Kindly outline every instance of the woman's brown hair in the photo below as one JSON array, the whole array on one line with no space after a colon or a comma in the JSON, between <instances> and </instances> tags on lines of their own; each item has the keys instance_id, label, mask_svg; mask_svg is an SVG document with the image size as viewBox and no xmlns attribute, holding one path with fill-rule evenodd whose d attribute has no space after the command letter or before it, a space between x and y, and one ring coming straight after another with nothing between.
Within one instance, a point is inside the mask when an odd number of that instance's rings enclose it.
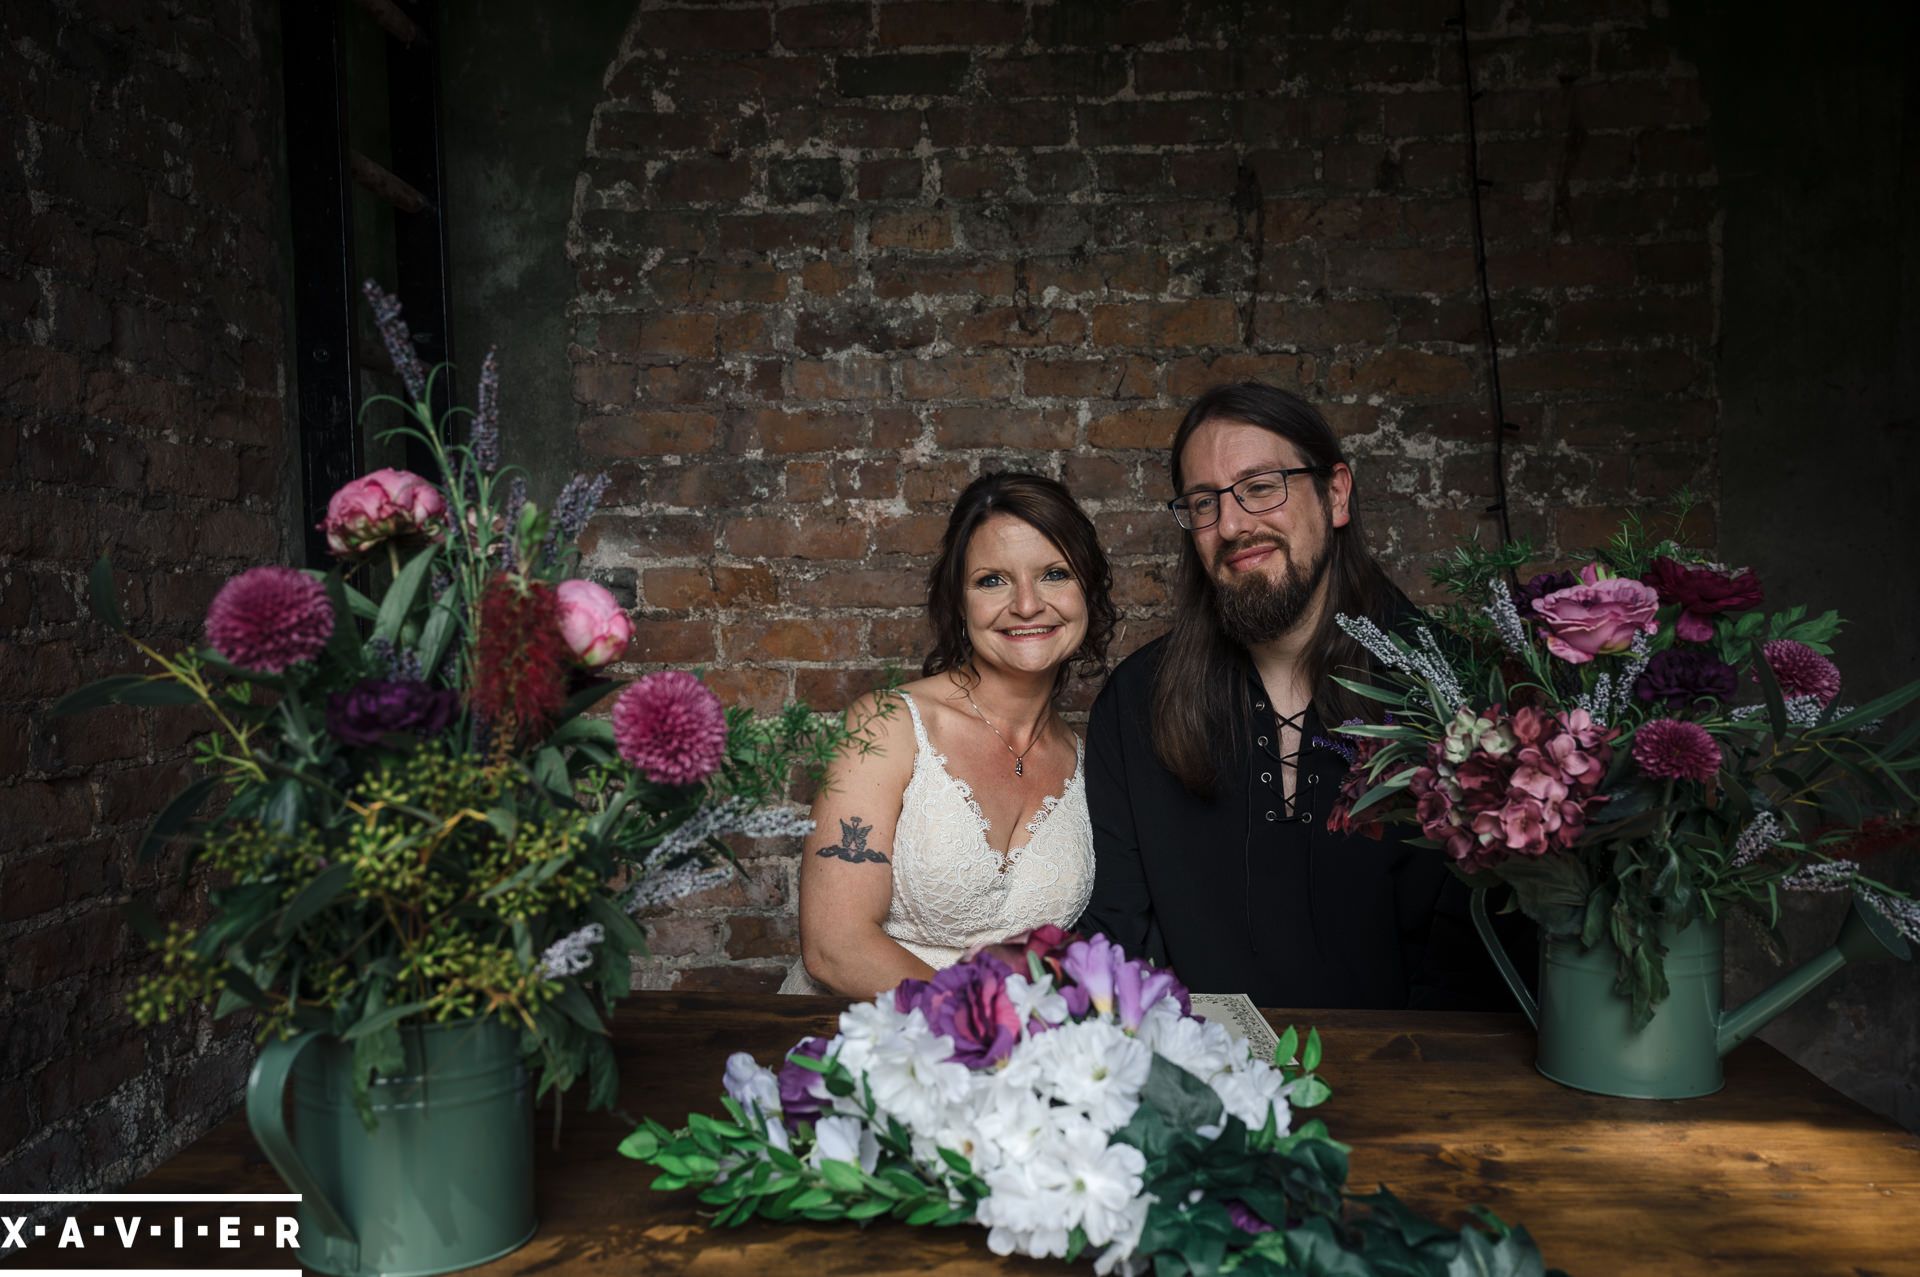
<instances>
[{"instance_id":1,"label":"woman's brown hair","mask_svg":"<svg viewBox=\"0 0 1920 1277\"><path fill-rule=\"evenodd\" d=\"M1093 524L1063 484L1049 477L1026 472L1000 472L980 476L963 491L950 515L939 556L929 573L928 612L935 642L922 667L922 675L964 671L973 657L965 621L966 552L974 532L993 515L1009 515L1033 527L1061 551L1085 597L1087 609L1087 633L1080 647L1056 674L1054 694L1058 695L1073 672L1087 677L1103 673L1117 615L1111 596L1112 573Z\"/></svg>"},{"instance_id":2,"label":"woman's brown hair","mask_svg":"<svg viewBox=\"0 0 1920 1277\"><path fill-rule=\"evenodd\" d=\"M1225 635L1216 610L1213 581L1190 536L1185 535L1174 585L1173 618L1153 687L1151 737L1156 754L1190 793L1209 798L1215 791L1224 743L1244 736L1248 713L1246 652ZM1338 613L1383 618L1404 598L1365 547L1357 487L1349 495L1347 524L1330 529L1326 603L1307 645L1307 677L1319 719L1327 727L1372 713L1365 700L1333 681L1335 670L1350 678L1372 667L1367 652L1335 625ZM1233 422L1262 428L1294 444L1306 465L1314 467L1313 486L1324 508L1333 467L1347 462L1333 431L1313 405L1286 391L1258 382L1218 385L1191 405L1172 444L1171 472L1176 495L1182 489L1181 452L1193 433L1209 420Z\"/></svg>"}]
</instances>

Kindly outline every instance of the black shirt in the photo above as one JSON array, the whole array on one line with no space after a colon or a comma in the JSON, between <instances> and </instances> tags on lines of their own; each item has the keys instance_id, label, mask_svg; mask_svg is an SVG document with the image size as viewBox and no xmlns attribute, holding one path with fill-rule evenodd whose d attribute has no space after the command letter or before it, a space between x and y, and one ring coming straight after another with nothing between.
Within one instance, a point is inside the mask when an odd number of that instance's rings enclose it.
<instances>
[{"instance_id":1,"label":"black shirt","mask_svg":"<svg viewBox=\"0 0 1920 1277\"><path fill-rule=\"evenodd\" d=\"M1247 738L1227 741L1214 797L1196 798L1161 763L1150 744L1150 704L1164 639L1150 643L1119 666L1096 701L1089 726L1085 781L1095 835L1095 885L1079 927L1103 932L1128 951L1170 966L1196 992L1245 993L1259 1006L1310 1008L1514 1008L1467 919L1467 893L1436 850L1406 846L1403 835L1377 840L1325 829L1348 763L1310 706L1302 732L1293 802L1283 797L1275 715L1249 663L1239 676L1249 697Z\"/></svg>"}]
</instances>

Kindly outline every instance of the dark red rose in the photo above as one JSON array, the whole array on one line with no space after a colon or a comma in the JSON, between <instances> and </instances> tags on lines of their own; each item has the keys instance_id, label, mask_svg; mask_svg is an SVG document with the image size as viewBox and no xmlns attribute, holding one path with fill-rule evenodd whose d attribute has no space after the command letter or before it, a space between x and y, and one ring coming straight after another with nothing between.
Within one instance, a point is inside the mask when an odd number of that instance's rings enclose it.
<instances>
[{"instance_id":1,"label":"dark red rose","mask_svg":"<svg viewBox=\"0 0 1920 1277\"><path fill-rule=\"evenodd\" d=\"M1747 611L1763 603L1763 588L1750 568L1733 574L1710 567L1683 565L1669 558L1661 557L1654 560L1641 580L1656 591L1662 604L1677 604L1683 609L1675 628L1679 638L1691 642L1706 642L1712 638L1713 629L1710 618L1721 613Z\"/></svg>"}]
</instances>

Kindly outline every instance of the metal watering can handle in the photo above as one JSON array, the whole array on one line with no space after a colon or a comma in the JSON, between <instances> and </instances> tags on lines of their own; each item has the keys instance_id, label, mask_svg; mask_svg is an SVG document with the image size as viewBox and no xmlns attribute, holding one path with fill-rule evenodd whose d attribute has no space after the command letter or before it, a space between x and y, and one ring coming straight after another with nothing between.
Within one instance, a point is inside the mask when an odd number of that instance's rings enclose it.
<instances>
[{"instance_id":1,"label":"metal watering can handle","mask_svg":"<svg viewBox=\"0 0 1920 1277\"><path fill-rule=\"evenodd\" d=\"M246 1110L249 1126L273 1167L301 1197L328 1236L324 1244L347 1249L349 1268L358 1269L358 1239L296 1150L285 1124L283 1108L284 1091L298 1057L322 1035L315 1030L291 1038L271 1040L262 1050L250 1074L246 1095Z\"/></svg>"},{"instance_id":2,"label":"metal watering can handle","mask_svg":"<svg viewBox=\"0 0 1920 1277\"><path fill-rule=\"evenodd\" d=\"M1470 893L1470 916L1483 944L1494 961L1502 977L1532 1025L1538 1029L1538 1009L1536 1003L1500 941L1488 915L1485 903L1486 888L1475 888Z\"/></svg>"}]
</instances>

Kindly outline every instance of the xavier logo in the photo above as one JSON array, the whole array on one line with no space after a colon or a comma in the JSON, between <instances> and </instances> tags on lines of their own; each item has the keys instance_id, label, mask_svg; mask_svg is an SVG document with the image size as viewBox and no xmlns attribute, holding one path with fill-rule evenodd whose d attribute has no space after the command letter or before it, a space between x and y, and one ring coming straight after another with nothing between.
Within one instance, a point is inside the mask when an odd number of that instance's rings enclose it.
<instances>
[{"instance_id":1,"label":"xavier logo","mask_svg":"<svg viewBox=\"0 0 1920 1277\"><path fill-rule=\"evenodd\" d=\"M293 1259L299 1248L299 1225L294 1215L251 1212L245 1215L189 1216L170 1211L145 1209L139 1213L124 1209L104 1218L92 1212L50 1222L36 1222L33 1214L0 1214L0 1258L30 1262L36 1253L85 1251L102 1253L100 1259L114 1260L139 1247L148 1253L166 1248L181 1253L212 1249L232 1251L251 1243L256 1247L269 1246ZM71 1204L77 1208L109 1203L150 1207L176 1203L298 1203L298 1194L8 1194L0 1194L0 1203ZM269 1270L297 1274L297 1269ZM34 1270L17 1269L22 1277Z\"/></svg>"}]
</instances>

